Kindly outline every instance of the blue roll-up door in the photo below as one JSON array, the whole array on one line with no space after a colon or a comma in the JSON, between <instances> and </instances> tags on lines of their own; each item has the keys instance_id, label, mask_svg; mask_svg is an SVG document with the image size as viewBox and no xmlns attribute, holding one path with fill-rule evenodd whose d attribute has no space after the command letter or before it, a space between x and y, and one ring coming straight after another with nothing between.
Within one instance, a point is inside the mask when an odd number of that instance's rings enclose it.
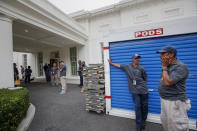
<instances>
[{"instance_id":1,"label":"blue roll-up door","mask_svg":"<svg viewBox=\"0 0 197 131\"><path fill-rule=\"evenodd\" d=\"M122 65L126 64L131 63L131 57L133 53L138 53L142 56L140 60L140 64L144 67L147 73L148 79L147 85L150 91L149 94L149 113L153 113L160 114L160 97L158 91L158 85L160 78L161 70L161 66L160 55L155 52L162 47L168 45L172 45L176 47L178 52L177 57L188 66L190 75L187 81L186 87L187 89L187 94L191 101L192 109L188 112L189 118L197 119L197 34L191 34L171 36L165 37L153 38L136 40L117 42L110 42L110 55L112 62ZM134 110L134 105L132 100L132 96L128 89L128 82L127 77L125 72L120 69L110 66L111 90L111 104L112 108L117 108L129 110Z\"/></svg>"}]
</instances>

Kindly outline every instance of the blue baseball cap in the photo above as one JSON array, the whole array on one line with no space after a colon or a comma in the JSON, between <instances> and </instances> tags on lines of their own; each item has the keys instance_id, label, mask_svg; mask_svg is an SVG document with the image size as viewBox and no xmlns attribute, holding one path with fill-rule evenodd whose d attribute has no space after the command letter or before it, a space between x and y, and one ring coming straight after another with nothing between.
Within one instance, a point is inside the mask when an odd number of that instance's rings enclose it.
<instances>
[{"instance_id":1,"label":"blue baseball cap","mask_svg":"<svg viewBox=\"0 0 197 131\"><path fill-rule=\"evenodd\" d=\"M131 57L136 59L137 58L141 58L141 56L139 54L135 53L136 54L132 54L134 55Z\"/></svg>"},{"instance_id":2,"label":"blue baseball cap","mask_svg":"<svg viewBox=\"0 0 197 131\"><path fill-rule=\"evenodd\" d=\"M161 50L156 51L156 53L168 53L166 52L171 53L175 53L176 55L177 51L176 48L173 46L169 46L171 45L163 47Z\"/></svg>"}]
</instances>

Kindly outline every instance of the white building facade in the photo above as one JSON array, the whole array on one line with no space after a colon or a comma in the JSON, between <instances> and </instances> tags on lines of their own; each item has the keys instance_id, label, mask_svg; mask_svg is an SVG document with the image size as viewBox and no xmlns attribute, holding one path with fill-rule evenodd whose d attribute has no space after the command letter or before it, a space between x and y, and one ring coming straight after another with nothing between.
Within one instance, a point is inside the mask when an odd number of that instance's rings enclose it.
<instances>
[{"instance_id":1,"label":"white building facade","mask_svg":"<svg viewBox=\"0 0 197 131\"><path fill-rule=\"evenodd\" d=\"M132 107L128 109L123 107L119 108L115 107L114 103L116 103L113 90L113 70L109 65L107 61L108 57L113 55L109 52L113 52L112 45L119 42L119 46L124 49L128 47L121 47L121 42L124 43L124 41L147 40L157 38L162 40L165 37L176 35L191 34L194 38L197 31L197 0L125 0L113 5L90 11L81 11L73 13L68 16L64 14L46 1L32 0L29 1L21 0L14 2L10 0L0 2L0 13L2 14L0 18L0 27L7 31L5 32L0 29L0 52L2 52L0 58L3 59L6 54L7 58L2 65L2 67L8 70L1 69L2 75L0 75L0 88L5 87L13 86L13 72L12 68L13 58L13 51L20 52L25 52L33 54L29 59L29 61L36 61L35 63L31 63L35 69L35 76L43 76L42 70L42 66L46 63L60 60L64 60L67 66L67 75L68 83L79 83L79 78L77 75L77 60L81 60L85 61L87 65L92 64L105 63L106 109L107 114L125 117L134 118L134 114ZM195 125L197 116L195 110L190 113L190 128L195 129ZM154 112L149 114L148 120L154 122L160 123L159 114ZM197 101L197 97L192 97L193 102ZM119 61L127 61L122 56ZM197 109L196 105L192 103L193 109ZM154 88L148 91L156 92ZM195 76L195 71L191 75ZM193 47L194 53L196 48ZM195 43L191 45L195 47ZM130 102L132 100L125 100Z\"/></svg>"},{"instance_id":2,"label":"white building facade","mask_svg":"<svg viewBox=\"0 0 197 131\"><path fill-rule=\"evenodd\" d=\"M107 7L87 12L88 11L81 11L71 14L73 18L84 26L85 26L88 31L89 38L88 43L89 63L98 63L102 62L102 51L101 44L103 44L104 48L105 77L106 99L106 113L112 115L130 118L135 118L134 107L131 98L131 94L128 90L127 76L122 71L111 66L110 67L107 60L110 56L113 62L120 64L126 64L131 63L131 54L137 52L142 55L141 63L147 70L148 75L149 101L149 110L148 121L160 123L160 98L158 92L158 85L161 71L159 65L160 60L155 51L168 44L176 46L180 55L177 56L188 65L190 72L187 82L187 96L191 99L192 109L188 112L190 120L190 129L196 129L197 107L195 103L197 99L194 95L197 79L196 75L197 61L196 55L197 50L196 46L197 38L197 0L186 1L188 0L125 0ZM153 43L149 43L150 40Z\"/></svg>"},{"instance_id":3,"label":"white building facade","mask_svg":"<svg viewBox=\"0 0 197 131\"><path fill-rule=\"evenodd\" d=\"M59 59L64 60L68 68L67 75L69 83L79 83L79 78L76 73L72 73L71 68L70 48L76 48L76 56L76 60L82 60L86 62L86 64L94 64L103 63L104 59L103 54L103 47L106 46L106 36L113 32L131 28L143 25L147 25L162 22L167 22L171 20L176 20L183 18L188 18L196 15L196 6L195 8L196 1L192 0L189 2L182 0L178 1L174 0L161 0L157 1L151 0L144 1L136 0L125 0L113 5L105 7L91 11L81 11L70 14L73 19L84 28L84 31L88 37L85 45L74 45L68 42L66 46L54 47L51 48L47 47L43 50L39 50L35 51L38 59L38 54L42 56L43 59L42 64L49 63L51 59ZM48 38L47 42L54 43L58 42L62 44L62 39L58 39ZM36 76L42 75L38 66ZM55 58L54 53L57 54L58 58ZM130 39L128 38L122 39L123 40ZM76 67L76 62L74 62L74 63Z\"/></svg>"}]
</instances>

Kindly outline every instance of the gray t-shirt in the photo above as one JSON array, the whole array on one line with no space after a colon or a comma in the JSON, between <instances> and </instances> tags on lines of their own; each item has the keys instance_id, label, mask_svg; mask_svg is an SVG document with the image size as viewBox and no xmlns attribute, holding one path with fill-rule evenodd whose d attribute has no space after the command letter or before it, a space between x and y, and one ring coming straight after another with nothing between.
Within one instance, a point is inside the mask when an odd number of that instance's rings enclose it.
<instances>
[{"instance_id":1,"label":"gray t-shirt","mask_svg":"<svg viewBox=\"0 0 197 131\"><path fill-rule=\"evenodd\" d=\"M51 72L53 76L56 75L57 75L58 69L58 67L52 67L51 70Z\"/></svg>"},{"instance_id":2,"label":"gray t-shirt","mask_svg":"<svg viewBox=\"0 0 197 131\"><path fill-rule=\"evenodd\" d=\"M177 59L173 64L168 67L167 67L170 80L172 80L174 84L171 86L165 86L161 74L161 77L159 85L159 91L161 98L169 100L177 100L186 101L184 100L188 99L186 95L186 87L185 89L186 82L187 76L188 78L189 71L187 66L179 60Z\"/></svg>"},{"instance_id":3,"label":"gray t-shirt","mask_svg":"<svg viewBox=\"0 0 197 131\"><path fill-rule=\"evenodd\" d=\"M63 70L60 72L60 77L65 76L66 76L66 65L65 64L59 69Z\"/></svg>"},{"instance_id":4,"label":"gray t-shirt","mask_svg":"<svg viewBox=\"0 0 197 131\"><path fill-rule=\"evenodd\" d=\"M148 92L147 86L146 85L147 77L145 69L140 65L139 65L136 67L135 67L131 64L127 64L129 65L121 65L120 68L124 71L126 72L128 79L129 86L129 90L133 93L138 94L147 94Z\"/></svg>"}]
</instances>

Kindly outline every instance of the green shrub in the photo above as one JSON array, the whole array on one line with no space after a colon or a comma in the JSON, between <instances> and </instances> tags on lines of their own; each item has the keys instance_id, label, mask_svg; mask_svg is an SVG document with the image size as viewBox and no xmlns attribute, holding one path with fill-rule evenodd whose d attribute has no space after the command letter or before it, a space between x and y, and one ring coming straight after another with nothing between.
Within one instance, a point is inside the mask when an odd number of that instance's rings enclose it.
<instances>
[{"instance_id":1,"label":"green shrub","mask_svg":"<svg viewBox=\"0 0 197 131\"><path fill-rule=\"evenodd\" d=\"M25 88L21 89L15 90L1 89L0 90L0 131L16 131L18 126L23 118L26 116L26 113L29 107L29 93L27 89Z\"/></svg>"}]
</instances>

